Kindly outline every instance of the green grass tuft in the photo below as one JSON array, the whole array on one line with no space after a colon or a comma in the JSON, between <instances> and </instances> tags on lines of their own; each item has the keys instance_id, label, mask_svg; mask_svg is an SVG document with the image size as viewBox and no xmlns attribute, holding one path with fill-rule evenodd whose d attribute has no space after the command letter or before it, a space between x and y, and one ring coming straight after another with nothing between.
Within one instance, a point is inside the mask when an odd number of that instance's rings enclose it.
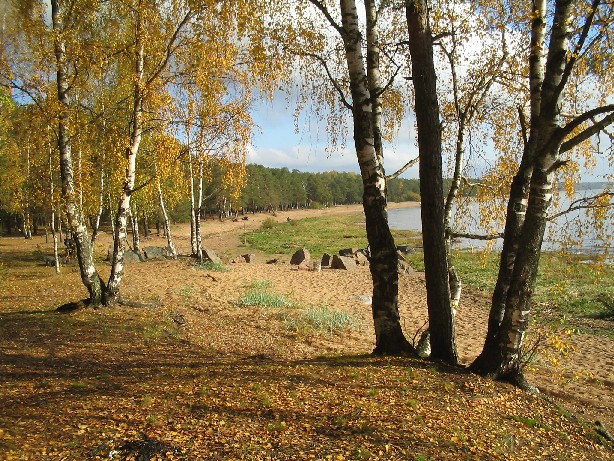
<instances>
[{"instance_id":1,"label":"green grass tuft","mask_svg":"<svg viewBox=\"0 0 614 461\"><path fill-rule=\"evenodd\" d=\"M285 296L258 290L251 290L240 297L236 304L243 307L245 306L268 307L290 307L295 304Z\"/></svg>"},{"instance_id":2,"label":"green grass tuft","mask_svg":"<svg viewBox=\"0 0 614 461\"><path fill-rule=\"evenodd\" d=\"M360 330L364 326L361 318L353 314L346 312L333 310L325 306L313 306L306 309L305 311L287 315L283 319L288 329L295 331L326 333L330 335L343 331L350 330Z\"/></svg>"},{"instance_id":3,"label":"green grass tuft","mask_svg":"<svg viewBox=\"0 0 614 461\"><path fill-rule=\"evenodd\" d=\"M194 265L197 269L202 270L204 270L214 272L227 272L229 271L228 267L224 266L223 264L210 261L206 261L204 262L198 262Z\"/></svg>"}]
</instances>

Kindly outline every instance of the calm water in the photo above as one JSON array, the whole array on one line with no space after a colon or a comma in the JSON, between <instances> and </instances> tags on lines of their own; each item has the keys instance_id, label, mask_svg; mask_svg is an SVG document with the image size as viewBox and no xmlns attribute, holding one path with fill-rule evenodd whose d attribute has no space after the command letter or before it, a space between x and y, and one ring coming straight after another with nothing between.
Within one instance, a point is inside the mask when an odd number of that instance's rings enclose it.
<instances>
[{"instance_id":1,"label":"calm water","mask_svg":"<svg viewBox=\"0 0 614 461\"><path fill-rule=\"evenodd\" d=\"M603 229L597 231L585 214L585 210L579 210L560 217L556 220L549 223L546 232L542 249L554 250L562 248L560 242L570 235L576 241L569 249L574 252L596 254L612 254L612 241L604 245L604 240L611 240L614 233L614 215L613 210L609 208L606 223ZM401 208L389 210L389 224L392 229L403 230L421 230L421 212L419 207ZM467 222L466 231L474 233L483 233L478 224L470 224L478 222L478 209L477 204L471 204L466 221ZM461 248L481 248L485 246L485 241L461 239L457 244ZM603 191L600 190L586 190L578 193L576 198L593 196ZM560 209L567 209L571 200L562 197ZM498 239L495 248L500 249L503 241Z\"/></svg>"}]
</instances>

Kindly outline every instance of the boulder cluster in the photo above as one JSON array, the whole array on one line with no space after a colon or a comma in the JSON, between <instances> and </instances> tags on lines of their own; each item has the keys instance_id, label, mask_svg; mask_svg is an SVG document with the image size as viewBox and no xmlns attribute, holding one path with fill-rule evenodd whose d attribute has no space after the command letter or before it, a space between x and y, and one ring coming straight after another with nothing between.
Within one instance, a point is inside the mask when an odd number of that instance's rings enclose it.
<instances>
[{"instance_id":1,"label":"boulder cluster","mask_svg":"<svg viewBox=\"0 0 614 461\"><path fill-rule=\"evenodd\" d=\"M354 248L341 249L338 254L332 255L325 252L320 260L313 259L308 249L302 248L294 253L290 261L290 265L299 270L316 271L320 271L324 268L337 269L353 271L359 266L369 266L370 254L369 248L362 249ZM413 269L405 259L405 255L414 251L408 245L397 246L398 260L398 269L399 273L412 273Z\"/></svg>"}]
</instances>

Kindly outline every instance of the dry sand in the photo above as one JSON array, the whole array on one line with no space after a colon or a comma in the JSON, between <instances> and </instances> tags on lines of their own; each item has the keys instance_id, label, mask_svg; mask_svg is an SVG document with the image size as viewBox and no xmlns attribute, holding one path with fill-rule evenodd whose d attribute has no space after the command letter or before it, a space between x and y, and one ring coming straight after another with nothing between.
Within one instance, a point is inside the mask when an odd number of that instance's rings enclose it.
<instances>
[{"instance_id":1,"label":"dry sand","mask_svg":"<svg viewBox=\"0 0 614 461\"><path fill-rule=\"evenodd\" d=\"M374 345L370 306L355 297L371 294L372 286L368 268L362 267L353 272L326 269L321 272L294 271L287 263L265 264L266 255L258 255L256 264L232 264L228 272L207 272L195 269L186 257L175 261L155 261L128 265L123 294L147 300L160 299L164 308L180 312L187 320L186 334L201 346L214 348L221 353L252 355L262 354L270 357L299 359L326 353L369 353ZM586 418L602 420L609 428L614 427L614 341L604 337L576 333L571 339L576 350L565 358L561 367L551 367L544 363L530 367L529 378L548 394L563 400L563 406ZM352 312L363 320L364 328L336 336L320 335L316 337L282 328L271 328L271 322L283 323L283 316L278 312L256 308L237 309L235 303L240 294L245 292L254 280L270 280L274 291L294 299L301 305L325 305L337 310ZM486 331L490 293L465 288L458 313L456 326L459 356L464 363L470 363L481 349ZM247 221L207 221L203 223L207 246L228 258L248 252L248 248L240 247L241 232L259 227L269 214L250 215ZM424 274L400 275L399 304L404 332L410 341L427 320ZM362 206L356 205L316 210L301 210L277 213L274 219L282 221L322 215L362 212ZM40 235L29 243L19 239L9 239L19 245L7 245L8 239L0 239L0 255L5 262L10 260L9 250L23 253L26 244L30 249L37 245L46 251L50 247ZM50 275L38 284L40 292L34 295L40 308L49 308L48 302L57 302L57 294L45 290L57 290L51 281L53 268L44 268ZM12 291L18 285L10 284L3 294L1 304L31 309L33 297ZM176 243L181 253L189 254L189 225L173 226ZM63 285L73 288L65 302L73 300L80 283L75 270L64 276ZM143 241L143 245L165 245L164 238L155 236ZM100 252L108 245L108 235L100 238ZM390 208L420 205L413 203L391 204ZM102 275L108 276L108 265L101 265Z\"/></svg>"}]
</instances>

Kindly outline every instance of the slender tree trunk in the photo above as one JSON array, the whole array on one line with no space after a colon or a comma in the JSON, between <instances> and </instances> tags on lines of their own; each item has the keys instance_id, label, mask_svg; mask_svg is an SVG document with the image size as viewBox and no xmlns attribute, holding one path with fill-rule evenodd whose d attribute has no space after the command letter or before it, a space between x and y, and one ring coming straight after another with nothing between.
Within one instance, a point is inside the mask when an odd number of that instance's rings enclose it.
<instances>
[{"instance_id":1,"label":"slender tree trunk","mask_svg":"<svg viewBox=\"0 0 614 461\"><path fill-rule=\"evenodd\" d=\"M415 108L418 131L418 140L420 161L419 166L421 201L422 232L423 240L431 348L431 356L455 365L458 361L455 342L454 318L450 301L450 294L445 236L441 143L441 126L436 88L436 76L433 59L433 39L430 28L426 0L407 0L406 9L412 67L412 79L415 91Z\"/></svg>"},{"instance_id":2,"label":"slender tree trunk","mask_svg":"<svg viewBox=\"0 0 614 461\"><path fill-rule=\"evenodd\" d=\"M103 149L99 185L100 189L99 196L99 206L94 220L92 238L92 245L95 245L99 232L101 218L104 208L104 194L105 180L104 182L105 174L105 158L106 156ZM103 133L106 131L104 121L103 123Z\"/></svg>"},{"instance_id":3,"label":"slender tree trunk","mask_svg":"<svg viewBox=\"0 0 614 461\"><path fill-rule=\"evenodd\" d=\"M132 204L130 213L132 232L133 230L133 251L134 251L140 254L141 253L140 238L139 231L138 216L138 212L135 204Z\"/></svg>"},{"instance_id":4,"label":"slender tree trunk","mask_svg":"<svg viewBox=\"0 0 614 461\"><path fill-rule=\"evenodd\" d=\"M70 88L67 70L65 43L61 39L61 34L57 34L55 39L54 48L56 59L56 74L58 99L61 109L58 119L58 144L60 155L60 168L62 184L62 192L66 205L66 213L68 221L75 243L82 281L88 291L90 305L101 305L104 286L94 265L92 244L83 218L82 211L77 205L73 175L73 167L69 126L69 103L68 92ZM59 4L58 0L51 0L52 24L55 31L61 32L63 28Z\"/></svg>"},{"instance_id":5,"label":"slender tree trunk","mask_svg":"<svg viewBox=\"0 0 614 461\"><path fill-rule=\"evenodd\" d=\"M162 190L159 177L157 181L157 186L159 202L160 207L163 218L164 228L164 232L167 238L167 243L170 254L173 259L176 259L177 255L177 250L172 238L169 219L164 202Z\"/></svg>"},{"instance_id":6,"label":"slender tree trunk","mask_svg":"<svg viewBox=\"0 0 614 461\"><path fill-rule=\"evenodd\" d=\"M203 200L203 163L202 158L199 157L198 180L198 193L197 206L195 216L195 231L196 235L197 257L198 260L201 261L203 256L202 251L202 229L201 216Z\"/></svg>"},{"instance_id":7,"label":"slender tree trunk","mask_svg":"<svg viewBox=\"0 0 614 461\"><path fill-rule=\"evenodd\" d=\"M196 208L195 201L194 172L192 153L190 149L190 130L189 123L188 121L187 134L188 162L189 178L190 215L190 232L191 251L193 257L198 257L199 250L198 246L197 237Z\"/></svg>"},{"instance_id":8,"label":"slender tree trunk","mask_svg":"<svg viewBox=\"0 0 614 461\"><path fill-rule=\"evenodd\" d=\"M355 0L341 0L342 33L349 76L353 107L354 140L364 188L363 197L367 236L371 252L370 267L373 283L372 308L376 339L375 354L395 354L414 350L402 333L398 308L398 259L395 243L389 228L387 218L386 185L384 167L375 147L378 141L374 138L380 134L373 128L378 115L373 113L373 104L368 85L368 79L361 46L361 36ZM364 3L367 10L373 7L373 2ZM369 11L366 16L373 18L375 13ZM368 36L373 37L373 31L369 31ZM374 28L375 24L371 23L370 27Z\"/></svg>"},{"instance_id":9,"label":"slender tree trunk","mask_svg":"<svg viewBox=\"0 0 614 461\"><path fill-rule=\"evenodd\" d=\"M127 216L130 209L130 200L135 186L136 166L136 160L142 136L142 129L144 86L144 59L143 28L142 19L139 15L137 22L135 52L135 79L133 93L132 119L130 133L130 143L126 150L125 156L127 161L126 174L117 212L114 245L111 274L107 286L107 297L109 304L114 304L119 298L119 292L124 270L124 242L127 237Z\"/></svg>"},{"instance_id":10,"label":"slender tree trunk","mask_svg":"<svg viewBox=\"0 0 614 461\"><path fill-rule=\"evenodd\" d=\"M54 264L56 273L60 274L60 268L58 250L58 237L56 232L55 223L55 187L53 177L53 167L52 156L53 152L50 144L49 147L49 167L50 189L50 199L51 211L50 224L53 242Z\"/></svg>"},{"instance_id":11,"label":"slender tree trunk","mask_svg":"<svg viewBox=\"0 0 614 461\"><path fill-rule=\"evenodd\" d=\"M143 227L144 237L147 239L150 235L150 231L149 227L148 216L147 214L143 214Z\"/></svg>"}]
</instances>

